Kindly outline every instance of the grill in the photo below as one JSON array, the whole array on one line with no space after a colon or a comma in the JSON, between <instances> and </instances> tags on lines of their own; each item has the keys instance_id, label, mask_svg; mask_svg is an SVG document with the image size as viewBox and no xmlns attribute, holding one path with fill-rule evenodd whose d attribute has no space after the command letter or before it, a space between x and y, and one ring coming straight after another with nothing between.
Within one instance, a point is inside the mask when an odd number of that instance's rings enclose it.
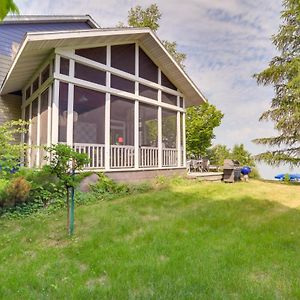
<instances>
[{"instance_id":1,"label":"grill","mask_svg":"<svg viewBox=\"0 0 300 300\"><path fill-rule=\"evenodd\" d=\"M240 165L238 161L229 159L225 159L224 162L223 170L224 172L223 181L226 182L233 183L240 180L241 169Z\"/></svg>"}]
</instances>

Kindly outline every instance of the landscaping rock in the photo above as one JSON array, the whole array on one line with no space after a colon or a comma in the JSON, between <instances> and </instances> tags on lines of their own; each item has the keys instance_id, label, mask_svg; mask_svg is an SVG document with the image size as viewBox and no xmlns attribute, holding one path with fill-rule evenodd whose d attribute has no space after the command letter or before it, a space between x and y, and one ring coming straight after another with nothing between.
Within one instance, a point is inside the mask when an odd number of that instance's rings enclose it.
<instances>
[{"instance_id":1,"label":"landscaping rock","mask_svg":"<svg viewBox=\"0 0 300 300\"><path fill-rule=\"evenodd\" d=\"M85 192L89 192L90 190L90 186L91 184L95 184L99 179L99 178L97 174L92 174L88 176L83 179L80 184L80 191Z\"/></svg>"}]
</instances>

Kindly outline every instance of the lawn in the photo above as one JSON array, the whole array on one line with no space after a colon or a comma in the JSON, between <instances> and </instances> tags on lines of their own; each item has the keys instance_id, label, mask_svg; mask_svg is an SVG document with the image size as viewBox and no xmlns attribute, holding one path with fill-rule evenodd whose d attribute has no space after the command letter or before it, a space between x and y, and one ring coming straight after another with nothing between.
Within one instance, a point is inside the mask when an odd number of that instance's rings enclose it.
<instances>
[{"instance_id":1,"label":"lawn","mask_svg":"<svg viewBox=\"0 0 300 300\"><path fill-rule=\"evenodd\" d=\"M134 196L82 206L76 208L76 235L70 240L65 233L65 212L17 220L0 219L0 299L284 299L300 299L300 210L300 186L258 182L231 184L216 183L186 182L172 183L168 188Z\"/></svg>"}]
</instances>

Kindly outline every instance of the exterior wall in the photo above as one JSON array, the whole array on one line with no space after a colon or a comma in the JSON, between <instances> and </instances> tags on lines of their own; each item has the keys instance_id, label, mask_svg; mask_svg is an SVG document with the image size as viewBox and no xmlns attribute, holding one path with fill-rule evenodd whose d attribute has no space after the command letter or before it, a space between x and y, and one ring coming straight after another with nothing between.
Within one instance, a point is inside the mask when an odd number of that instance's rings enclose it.
<instances>
[{"instance_id":1,"label":"exterior wall","mask_svg":"<svg viewBox=\"0 0 300 300\"><path fill-rule=\"evenodd\" d=\"M7 121L12 120L16 120L21 118L21 104L22 100L21 96L11 95L2 95L4 96L0 96L0 124Z\"/></svg>"},{"instance_id":2,"label":"exterior wall","mask_svg":"<svg viewBox=\"0 0 300 300\"><path fill-rule=\"evenodd\" d=\"M180 168L176 169L172 169L152 170L144 170L126 171L122 171L116 172L118 171L110 172L105 172L105 175L117 182L136 182L136 183L140 182L144 182L153 179L158 176L164 176L168 177L179 176L186 176L186 169L184 168Z\"/></svg>"},{"instance_id":3,"label":"exterior wall","mask_svg":"<svg viewBox=\"0 0 300 300\"><path fill-rule=\"evenodd\" d=\"M47 144L66 143L80 153L86 153L92 161L86 166L86 170L109 171L115 172L126 171L115 180L122 180L125 174L130 174L123 180L138 181L143 180L167 173L171 175L178 170L185 167L185 129L184 122L185 116L184 95L164 77L162 82L162 72L143 51L137 43L125 43L114 48L115 45L102 45L97 48L87 48L81 51L76 50L56 49L54 56L51 54L38 71L23 89L23 115L32 121L29 127L28 144L39 146L42 135L41 118L41 95L49 86L48 127ZM42 154L31 152L27 161L29 166L40 166ZM126 49L128 44L132 52L130 66L128 60L124 60L124 53L119 49ZM45 68L50 70L50 75L46 81L42 80ZM118 60L114 60L113 49L118 49ZM148 136L143 136L144 128L148 129ZM143 53L144 63L139 57L139 52ZM152 72L147 72L149 64L152 64ZM132 171L137 171L139 175L133 176ZM139 70L144 70L140 77ZM144 125L150 120L149 126ZM45 67L50 63L50 68ZM99 135L98 129L102 129Z\"/></svg>"},{"instance_id":4,"label":"exterior wall","mask_svg":"<svg viewBox=\"0 0 300 300\"><path fill-rule=\"evenodd\" d=\"M87 23L81 22L70 22L66 23L60 23L38 24L37 23L31 24L0 24L0 87L9 69L14 57L17 52L19 45L22 41L24 37L27 32L46 31L54 31L84 29L90 29L90 27Z\"/></svg>"}]
</instances>

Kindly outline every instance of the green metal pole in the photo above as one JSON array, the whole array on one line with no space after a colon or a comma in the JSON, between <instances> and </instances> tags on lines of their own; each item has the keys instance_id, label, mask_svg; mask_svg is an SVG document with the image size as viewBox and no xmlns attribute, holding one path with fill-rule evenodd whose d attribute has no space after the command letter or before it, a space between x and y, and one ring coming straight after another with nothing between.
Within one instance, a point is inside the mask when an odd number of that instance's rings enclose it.
<instances>
[{"instance_id":1,"label":"green metal pole","mask_svg":"<svg viewBox=\"0 0 300 300\"><path fill-rule=\"evenodd\" d=\"M75 191L74 187L71 187L71 197L70 214L70 220L69 224L70 224L69 230L69 234L72 236L74 233L74 217L75 201L74 197L75 195ZM72 176L75 176L75 172L74 173L73 171Z\"/></svg>"},{"instance_id":2,"label":"green metal pole","mask_svg":"<svg viewBox=\"0 0 300 300\"><path fill-rule=\"evenodd\" d=\"M75 203L74 196L75 192L74 191L74 187L72 187L71 190L71 197L70 214L70 226L69 231L70 235L73 235L74 231L74 213Z\"/></svg>"}]
</instances>

